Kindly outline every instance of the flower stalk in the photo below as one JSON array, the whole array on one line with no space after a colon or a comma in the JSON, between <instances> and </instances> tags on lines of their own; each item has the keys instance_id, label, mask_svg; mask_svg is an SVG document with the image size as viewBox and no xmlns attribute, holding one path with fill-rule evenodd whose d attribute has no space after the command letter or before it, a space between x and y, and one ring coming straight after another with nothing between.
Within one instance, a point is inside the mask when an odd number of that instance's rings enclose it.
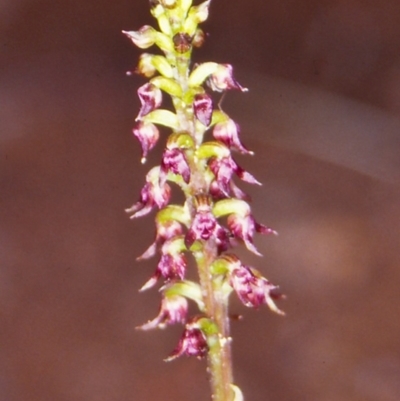
<instances>
[{"instance_id":1,"label":"flower stalk","mask_svg":"<svg viewBox=\"0 0 400 401\"><path fill-rule=\"evenodd\" d=\"M232 65L211 62L192 66L192 49L202 45L205 36L199 25L207 19L211 0L195 5L189 0L150 0L151 12L158 22L159 30L147 25L136 31L122 31L138 48L146 49L156 45L162 54L142 53L135 71L150 80L137 90L141 105L133 132L142 147L142 163L146 162L148 153L154 148L160 137L158 126L168 127L171 131L167 139L160 164L149 171L138 201L128 211L133 219L146 215L156 208L156 237L154 242L138 259L147 259L159 253L160 258L155 272L140 290L147 290L163 279L161 304L158 316L138 328L143 330L162 328L171 324L184 324L184 330L177 347L166 360L170 361L182 355L207 357L213 401L239 401L243 399L241 391L233 382L228 306L230 294L234 291L245 306L256 308L266 303L274 312L282 314L273 301L281 296L276 288L254 268L244 265L232 251L241 242L253 253L260 255L253 243L254 233L277 234L273 230L255 221L248 203L249 198L233 181L233 176L252 184L261 185L256 179L235 162L231 153L254 154L239 141L239 125L219 108L215 108L211 92L224 92L230 90L248 91L234 79ZM191 254L196 263L199 283L186 280L187 254ZM170 204L171 188L170 183L175 183L186 197L183 205ZM188 317L188 300L195 302L199 310L199 315ZM173 110L161 109L165 94L172 98ZM203 139L208 132L212 132L213 140Z\"/></svg>"}]
</instances>

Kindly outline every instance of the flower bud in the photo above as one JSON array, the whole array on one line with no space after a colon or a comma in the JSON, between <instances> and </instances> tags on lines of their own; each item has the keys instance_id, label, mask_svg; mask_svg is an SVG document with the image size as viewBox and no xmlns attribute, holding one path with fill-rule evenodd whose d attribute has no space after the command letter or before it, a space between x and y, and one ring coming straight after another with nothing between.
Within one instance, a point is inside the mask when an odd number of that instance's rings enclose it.
<instances>
[{"instance_id":1,"label":"flower bud","mask_svg":"<svg viewBox=\"0 0 400 401\"><path fill-rule=\"evenodd\" d=\"M155 44L156 38L156 30L152 27L148 25L145 25L137 31L122 31L122 33L126 35L137 47L144 49L148 48Z\"/></svg>"},{"instance_id":2,"label":"flower bud","mask_svg":"<svg viewBox=\"0 0 400 401\"><path fill-rule=\"evenodd\" d=\"M185 53L191 50L192 46L192 39L190 35L186 33L178 33L174 35L173 40L174 47L175 51L181 54Z\"/></svg>"},{"instance_id":3,"label":"flower bud","mask_svg":"<svg viewBox=\"0 0 400 401\"><path fill-rule=\"evenodd\" d=\"M202 46L205 40L206 35L205 34L203 30L199 28L197 28L195 33L192 38L192 46L198 48Z\"/></svg>"},{"instance_id":4,"label":"flower bud","mask_svg":"<svg viewBox=\"0 0 400 401\"><path fill-rule=\"evenodd\" d=\"M140 56L138 66L136 70L138 73L143 75L148 78L154 76L155 72L157 71L163 76L167 78L173 77L173 71L171 66L165 57L160 55L153 55L148 53L144 53Z\"/></svg>"},{"instance_id":5,"label":"flower bud","mask_svg":"<svg viewBox=\"0 0 400 401\"><path fill-rule=\"evenodd\" d=\"M192 0L178 0L179 7L185 16L192 4Z\"/></svg>"},{"instance_id":6,"label":"flower bud","mask_svg":"<svg viewBox=\"0 0 400 401\"><path fill-rule=\"evenodd\" d=\"M154 55L152 55L148 53L142 53L139 59L138 65L135 71L136 72L148 78L153 76L156 72L156 69L152 62Z\"/></svg>"},{"instance_id":7,"label":"flower bud","mask_svg":"<svg viewBox=\"0 0 400 401\"><path fill-rule=\"evenodd\" d=\"M189 11L188 16L184 23L184 30L188 35L193 36L197 28L198 24L205 21L208 17L209 11L209 7L211 0L208 0L196 6L192 6Z\"/></svg>"},{"instance_id":8,"label":"flower bud","mask_svg":"<svg viewBox=\"0 0 400 401\"><path fill-rule=\"evenodd\" d=\"M166 8L172 9L172 8L176 7L177 4L177 0L161 0L161 4Z\"/></svg>"},{"instance_id":9,"label":"flower bud","mask_svg":"<svg viewBox=\"0 0 400 401\"><path fill-rule=\"evenodd\" d=\"M161 5L159 5L151 10L153 16L157 19L161 32L166 35L169 36L171 35L172 31L169 19L164 9Z\"/></svg>"}]
</instances>

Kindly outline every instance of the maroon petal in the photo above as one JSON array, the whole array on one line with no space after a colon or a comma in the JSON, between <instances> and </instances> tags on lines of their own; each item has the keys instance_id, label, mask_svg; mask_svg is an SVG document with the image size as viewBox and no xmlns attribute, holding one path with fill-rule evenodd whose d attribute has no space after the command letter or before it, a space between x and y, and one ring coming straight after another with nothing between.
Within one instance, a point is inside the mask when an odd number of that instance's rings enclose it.
<instances>
[{"instance_id":1,"label":"maroon petal","mask_svg":"<svg viewBox=\"0 0 400 401\"><path fill-rule=\"evenodd\" d=\"M220 190L225 196L230 197L230 189L232 180L232 176L234 172L238 169L236 164L231 157L225 157L220 159L214 158L209 159L209 166L211 170L215 176L216 182L218 183Z\"/></svg>"},{"instance_id":2,"label":"maroon petal","mask_svg":"<svg viewBox=\"0 0 400 401\"><path fill-rule=\"evenodd\" d=\"M242 265L241 267L233 270L230 276L230 282L236 293L243 304L248 307L258 307L265 303L265 282L255 276L249 267Z\"/></svg>"},{"instance_id":3,"label":"maroon petal","mask_svg":"<svg viewBox=\"0 0 400 401\"><path fill-rule=\"evenodd\" d=\"M277 235L276 231L255 221L254 217L250 214L243 216L236 214L230 214L227 219L227 224L230 230L235 237L242 240L250 251L258 255L261 255L256 248L253 243L253 238L255 232L266 235L273 234Z\"/></svg>"},{"instance_id":4,"label":"maroon petal","mask_svg":"<svg viewBox=\"0 0 400 401\"><path fill-rule=\"evenodd\" d=\"M160 106L162 101L162 91L154 85L150 83L147 83L142 86L137 91L141 104L141 108L139 113L136 119L139 120L146 115L152 111Z\"/></svg>"},{"instance_id":5,"label":"maroon petal","mask_svg":"<svg viewBox=\"0 0 400 401\"><path fill-rule=\"evenodd\" d=\"M199 94L195 96L193 105L194 113L196 117L201 123L207 127L210 125L212 117L213 109L213 104L212 100L210 96L206 94Z\"/></svg>"},{"instance_id":6,"label":"maroon petal","mask_svg":"<svg viewBox=\"0 0 400 401\"><path fill-rule=\"evenodd\" d=\"M181 224L179 222L170 220L171 221L160 222L156 222L156 236L155 240L151 246L139 257L136 259L139 260L148 259L156 254L157 248L173 237L181 235L183 231Z\"/></svg>"},{"instance_id":7,"label":"maroon petal","mask_svg":"<svg viewBox=\"0 0 400 401\"><path fill-rule=\"evenodd\" d=\"M129 213L133 213L131 218L135 218L143 216L149 213L156 204L158 208L162 208L168 204L171 194L171 189L169 185L165 183L162 187L159 184L159 172L157 168L152 168L154 169L150 170L146 177L146 185L142 188L139 201L130 208L125 210Z\"/></svg>"},{"instance_id":8,"label":"maroon petal","mask_svg":"<svg viewBox=\"0 0 400 401\"><path fill-rule=\"evenodd\" d=\"M225 232L223 228L219 224L216 219L211 210L211 200L206 196L196 196L196 213L193 219L192 224L187 233L185 237L185 246L189 249L193 243L197 240L204 240L206 241L212 238L216 240L219 238L224 238Z\"/></svg>"},{"instance_id":9,"label":"maroon petal","mask_svg":"<svg viewBox=\"0 0 400 401\"><path fill-rule=\"evenodd\" d=\"M137 329L146 330L157 328L164 328L168 325L179 323L185 323L188 309L188 303L185 297L177 295L165 297L162 300L158 316L152 320L141 326Z\"/></svg>"},{"instance_id":10,"label":"maroon petal","mask_svg":"<svg viewBox=\"0 0 400 401\"><path fill-rule=\"evenodd\" d=\"M133 131L134 136L138 138L142 148L142 157L141 161L143 164L146 160L149 151L154 148L159 138L159 131L157 127L152 123L148 123L138 122Z\"/></svg>"},{"instance_id":11,"label":"maroon petal","mask_svg":"<svg viewBox=\"0 0 400 401\"><path fill-rule=\"evenodd\" d=\"M251 197L243 191L235 184L233 180L230 181L230 186L231 192L234 198L241 199L239 200L251 201Z\"/></svg>"},{"instance_id":12,"label":"maroon petal","mask_svg":"<svg viewBox=\"0 0 400 401\"><path fill-rule=\"evenodd\" d=\"M204 334L198 327L194 327L190 324L187 324L185 329L179 341L178 345L172 353L165 361L170 361L175 359L183 355L190 356L194 356L201 359L207 354L208 348L206 338Z\"/></svg>"},{"instance_id":13,"label":"maroon petal","mask_svg":"<svg viewBox=\"0 0 400 401\"><path fill-rule=\"evenodd\" d=\"M229 119L229 120L216 124L213 130L213 134L214 138L218 140L230 148L234 149L244 154L254 154L250 151L240 142L239 135L239 126L233 120Z\"/></svg>"},{"instance_id":14,"label":"maroon petal","mask_svg":"<svg viewBox=\"0 0 400 401\"><path fill-rule=\"evenodd\" d=\"M262 185L254 176L246 171L235 162L234 162L236 166L235 171L236 175L242 180L251 184Z\"/></svg>"},{"instance_id":15,"label":"maroon petal","mask_svg":"<svg viewBox=\"0 0 400 401\"><path fill-rule=\"evenodd\" d=\"M217 180L213 180L210 185L210 190L209 188L210 193L215 201L226 198L231 197L242 200L249 201L251 200L250 196L243 191L235 184L233 180L229 181L228 185L222 185Z\"/></svg>"},{"instance_id":16,"label":"maroon petal","mask_svg":"<svg viewBox=\"0 0 400 401\"><path fill-rule=\"evenodd\" d=\"M242 87L233 77L233 70L231 65L227 64L221 64L215 73L210 76L207 82L211 89L220 92L226 90L237 89L243 92L247 91L247 88Z\"/></svg>"},{"instance_id":17,"label":"maroon petal","mask_svg":"<svg viewBox=\"0 0 400 401\"><path fill-rule=\"evenodd\" d=\"M261 275L259 271L250 267L240 264L239 266L232 269L230 276L230 283L241 301L245 306L257 308L263 304L267 304L270 308L270 309L279 314L284 315L284 312L278 309L273 300L274 299L278 299L284 297L280 293L277 286L274 285Z\"/></svg>"},{"instance_id":18,"label":"maroon petal","mask_svg":"<svg viewBox=\"0 0 400 401\"><path fill-rule=\"evenodd\" d=\"M191 174L190 172L190 168L186 159L185 154L183 150L178 148L171 149L166 149L163 154L161 166L161 172L160 177L161 183L166 180L166 175L170 172L174 174L180 175L183 179L185 183L189 183Z\"/></svg>"},{"instance_id":19,"label":"maroon petal","mask_svg":"<svg viewBox=\"0 0 400 401\"><path fill-rule=\"evenodd\" d=\"M178 279L183 279L185 275L187 263L185 256L181 253L179 253L174 255L170 254L166 254L162 255L157 268L163 277L166 281Z\"/></svg>"}]
</instances>

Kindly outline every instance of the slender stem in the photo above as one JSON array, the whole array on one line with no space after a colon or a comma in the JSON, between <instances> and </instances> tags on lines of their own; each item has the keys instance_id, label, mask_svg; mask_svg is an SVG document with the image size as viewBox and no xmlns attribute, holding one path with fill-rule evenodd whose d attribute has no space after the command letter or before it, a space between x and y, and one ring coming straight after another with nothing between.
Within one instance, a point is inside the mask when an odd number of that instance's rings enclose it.
<instances>
[{"instance_id":1,"label":"slender stem","mask_svg":"<svg viewBox=\"0 0 400 401\"><path fill-rule=\"evenodd\" d=\"M218 249L215 240L211 239L204 243L202 249L194 254L197 264L205 308L206 315L214 322L218 329L218 334L209 340L208 365L208 370L210 377L213 401L232 401L233 397L231 386L233 381L232 374L231 344L229 332L229 320L227 308L227 297L223 293L219 282L214 280L210 271L212 264L218 255ZM201 194L207 194L208 189L204 177L204 166L193 160L189 160L191 171L191 178L188 202L190 208L193 204L193 196ZM191 134L194 140L197 141L193 113L181 99L175 99L174 104L180 123L180 129ZM176 57L175 78L180 85L184 94L188 89L188 83L190 55Z\"/></svg>"},{"instance_id":2,"label":"slender stem","mask_svg":"<svg viewBox=\"0 0 400 401\"><path fill-rule=\"evenodd\" d=\"M213 397L213 401L232 401L232 391L230 386L232 382L232 369L231 350L229 332L229 318L227 312L226 298L218 287L218 283L213 282L210 272L210 267L217 254L217 248L215 242L213 245L209 240L202 251L202 257L196 258L200 277L200 282L203 292L203 297L205 301L207 315L214 321L218 328L218 336L210 342L210 347L208 355L208 369L210 376Z\"/></svg>"}]
</instances>

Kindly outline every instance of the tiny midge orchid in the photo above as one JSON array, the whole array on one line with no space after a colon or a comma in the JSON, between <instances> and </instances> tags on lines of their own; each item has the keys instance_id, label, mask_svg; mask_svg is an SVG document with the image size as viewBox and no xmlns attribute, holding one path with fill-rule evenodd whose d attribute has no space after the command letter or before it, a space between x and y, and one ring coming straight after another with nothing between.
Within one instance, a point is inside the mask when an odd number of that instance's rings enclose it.
<instances>
[{"instance_id":1,"label":"tiny midge orchid","mask_svg":"<svg viewBox=\"0 0 400 401\"><path fill-rule=\"evenodd\" d=\"M230 90L247 91L234 77L232 65L207 62L192 66L191 55L193 48L203 45L205 34L198 26L208 18L211 0L193 6L192 0L150 0L151 13L158 22L159 30L147 25L136 31L122 31L138 48L147 49L157 45L162 54L142 53L135 72L149 79L137 91L141 106L132 132L142 147L142 163L146 162L149 153L160 140L160 125L170 130L159 166L150 168L138 201L126 211L134 218L141 217L155 210L156 233L154 242L137 260L147 259L159 255L154 273L141 289L141 292L159 284L162 298L158 316L137 328L144 330L165 327L172 324L183 324L183 332L176 348L166 360L170 361L183 355L200 358L207 357L213 401L243 401L242 391L233 383L228 307L230 295L234 292L245 306L257 308L265 304L274 312L283 314L274 302L282 297L277 288L255 268L243 264L233 251L240 243L257 255L261 255L253 243L254 234L277 234L274 230L257 222L253 216L249 203L249 197L235 184L235 180L241 180L250 184L261 185L254 176L237 164L233 157L234 152L253 156L252 151L241 143L239 125L224 112L215 107L211 92L225 92ZM182 205L170 204L172 187L179 187L186 199ZM190 260L196 262L199 283L185 279ZM193 316L189 316L188 300L197 304L198 312ZM172 99L173 110L161 108L166 95Z\"/></svg>"}]
</instances>

